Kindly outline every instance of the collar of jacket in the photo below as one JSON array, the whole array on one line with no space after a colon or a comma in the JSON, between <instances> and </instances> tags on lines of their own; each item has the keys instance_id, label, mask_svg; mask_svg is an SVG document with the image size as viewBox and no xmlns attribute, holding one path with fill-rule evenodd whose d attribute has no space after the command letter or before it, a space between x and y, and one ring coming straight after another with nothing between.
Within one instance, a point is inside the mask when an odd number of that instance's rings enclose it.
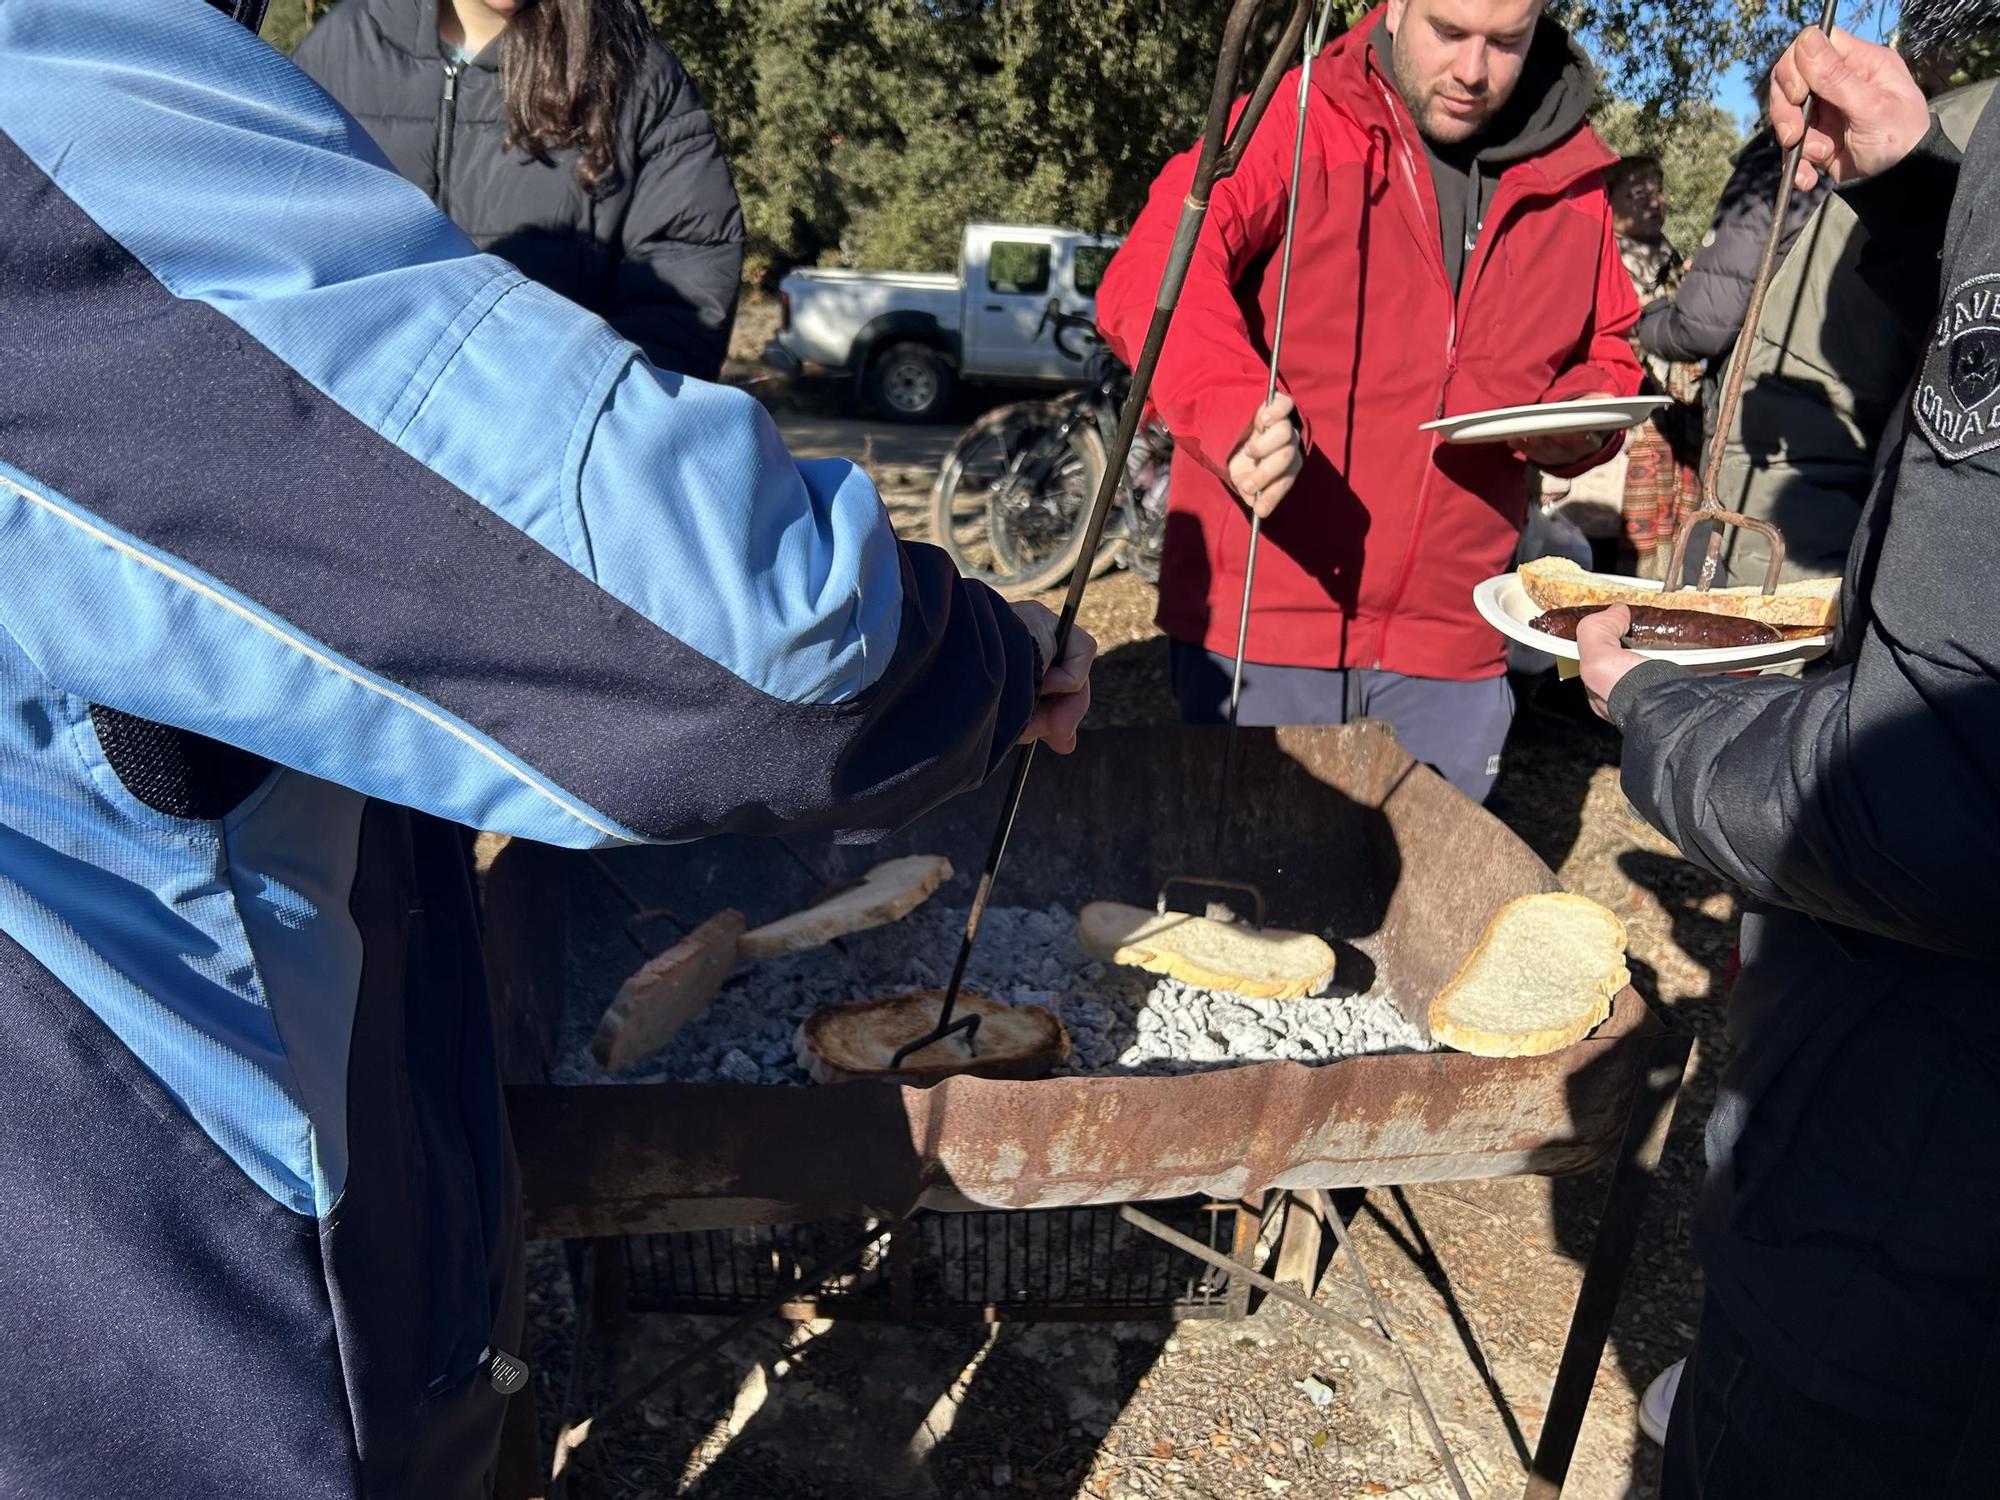
<instances>
[{"instance_id":1,"label":"collar of jacket","mask_svg":"<svg viewBox=\"0 0 2000 1500\"><path fill-rule=\"evenodd\" d=\"M1385 7L1379 5L1328 47L1330 64L1314 68L1313 86L1366 132L1402 129L1414 145L1418 142L1418 129L1386 69L1377 60L1372 40L1376 28L1385 24ZM1491 163L1525 188L1551 193L1562 192L1583 178L1603 170L1617 159L1581 117L1568 129L1517 157L1498 151ZM1544 34L1562 45L1586 77L1595 78L1587 57L1557 23L1545 16L1538 23ZM1538 35L1540 46L1549 43Z\"/></svg>"},{"instance_id":2,"label":"collar of jacket","mask_svg":"<svg viewBox=\"0 0 2000 1500\"><path fill-rule=\"evenodd\" d=\"M443 58L438 38L437 0L361 0L371 22L387 44L417 60L442 64ZM490 44L467 65L493 74L499 70L501 48Z\"/></svg>"}]
</instances>

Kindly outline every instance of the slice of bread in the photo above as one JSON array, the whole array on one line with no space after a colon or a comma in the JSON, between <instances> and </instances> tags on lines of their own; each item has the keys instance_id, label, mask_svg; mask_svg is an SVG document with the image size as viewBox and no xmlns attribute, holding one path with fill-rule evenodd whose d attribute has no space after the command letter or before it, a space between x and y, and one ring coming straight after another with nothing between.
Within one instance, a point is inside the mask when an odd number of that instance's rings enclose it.
<instances>
[{"instance_id":1,"label":"slice of bread","mask_svg":"<svg viewBox=\"0 0 2000 1500\"><path fill-rule=\"evenodd\" d=\"M900 1069L890 1068L896 1050L935 1028L944 993L934 988L816 1011L801 1024L794 1045L799 1064L819 1083L884 1080L920 1086L959 1074L1015 1079L1039 1078L1068 1056L1071 1041L1056 1015L1038 1006L1007 1007L966 989L959 992L953 1017L976 1014L982 1018L971 1048L962 1032L935 1043L905 1059Z\"/></svg>"},{"instance_id":2,"label":"slice of bread","mask_svg":"<svg viewBox=\"0 0 2000 1500\"><path fill-rule=\"evenodd\" d=\"M1430 1002L1427 1021L1434 1040L1460 1051L1488 1057L1534 1056L1557 1051L1583 1038L1608 1016L1612 997L1628 983L1625 927L1613 913L1586 898L1561 892L1517 897L1494 914L1480 940L1449 983Z\"/></svg>"},{"instance_id":3,"label":"slice of bread","mask_svg":"<svg viewBox=\"0 0 2000 1500\"><path fill-rule=\"evenodd\" d=\"M824 902L748 932L739 940L739 957L759 959L814 949L841 935L884 925L905 917L953 875L952 865L945 857L924 855L892 859L871 869L859 884Z\"/></svg>"},{"instance_id":4,"label":"slice of bread","mask_svg":"<svg viewBox=\"0 0 2000 1500\"><path fill-rule=\"evenodd\" d=\"M1275 929L1258 929L1170 911L1163 915L1138 907L1109 902L1091 902L1079 912L1077 933L1080 946L1089 958L1164 974L1192 985L1263 999L1296 999L1311 992L1334 974L1335 952L1317 936Z\"/></svg>"},{"instance_id":5,"label":"slice of bread","mask_svg":"<svg viewBox=\"0 0 2000 1500\"><path fill-rule=\"evenodd\" d=\"M1524 589L1540 609L1638 603L1755 619L1785 630L1808 629L1816 633L1833 629L1841 579L1815 579L1781 585L1776 595L1764 595L1755 587L1718 588L1704 592L1685 588L1666 594L1646 582L1586 571L1571 559L1548 557L1524 563L1516 571Z\"/></svg>"},{"instance_id":6,"label":"slice of bread","mask_svg":"<svg viewBox=\"0 0 2000 1500\"><path fill-rule=\"evenodd\" d=\"M711 918L626 979L602 1017L590 1047L595 1057L607 1070L618 1071L664 1047L690 1021L706 1009L733 967L745 920L740 912L728 909Z\"/></svg>"}]
</instances>

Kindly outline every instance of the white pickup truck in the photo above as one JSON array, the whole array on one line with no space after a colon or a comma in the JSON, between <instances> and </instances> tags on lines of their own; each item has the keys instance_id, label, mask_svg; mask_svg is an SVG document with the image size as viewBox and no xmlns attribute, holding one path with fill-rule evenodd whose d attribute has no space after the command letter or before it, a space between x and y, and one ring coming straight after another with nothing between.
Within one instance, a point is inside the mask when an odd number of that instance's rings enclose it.
<instances>
[{"instance_id":1,"label":"white pickup truck","mask_svg":"<svg viewBox=\"0 0 2000 1500\"><path fill-rule=\"evenodd\" d=\"M917 422L943 417L956 380L1030 386L1071 386L1085 379L1083 361L1054 342L1047 314L1052 301L1063 313L1092 315L1096 291L1119 239L1048 227L972 223L965 229L957 274L810 269L793 272L782 281L780 330L763 352L766 365L789 374L811 365L854 376L858 391L890 419Z\"/></svg>"}]
</instances>

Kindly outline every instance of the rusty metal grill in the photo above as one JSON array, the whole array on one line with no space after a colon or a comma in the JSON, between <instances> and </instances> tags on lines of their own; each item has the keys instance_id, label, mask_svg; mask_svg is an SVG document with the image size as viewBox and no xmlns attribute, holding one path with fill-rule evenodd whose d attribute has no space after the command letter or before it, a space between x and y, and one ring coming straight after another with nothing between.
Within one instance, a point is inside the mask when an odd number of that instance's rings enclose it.
<instances>
[{"instance_id":1,"label":"rusty metal grill","mask_svg":"<svg viewBox=\"0 0 2000 1500\"><path fill-rule=\"evenodd\" d=\"M1120 1220L1115 1206L1020 1211L919 1212L890 1237L886 1250L783 1310L788 1317L871 1318L918 1323L953 1323L999 1319L1050 1320L1192 1319L1230 1316L1232 1309L1227 1280L1201 1262ZM730 1314L766 1301L867 1224L863 1219L626 1237L623 1243L626 1303L639 1312ZM1148 1206L1153 1216L1224 1254L1245 1253L1238 1236L1255 1230L1255 1219L1232 1204L1194 1198Z\"/></svg>"}]
</instances>

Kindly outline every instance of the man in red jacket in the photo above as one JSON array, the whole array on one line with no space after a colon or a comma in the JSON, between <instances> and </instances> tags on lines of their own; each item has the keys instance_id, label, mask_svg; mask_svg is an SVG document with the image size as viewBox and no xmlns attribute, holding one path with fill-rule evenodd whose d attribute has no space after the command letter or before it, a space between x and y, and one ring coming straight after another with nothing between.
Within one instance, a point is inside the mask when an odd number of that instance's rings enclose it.
<instances>
[{"instance_id":1,"label":"man in red jacket","mask_svg":"<svg viewBox=\"0 0 2000 1500\"><path fill-rule=\"evenodd\" d=\"M1365 715L1390 721L1407 748L1477 800L1490 790L1512 713L1503 640L1473 609L1472 587L1510 566L1526 510L1525 461L1559 474L1580 472L1616 453L1621 433L1540 438L1514 451L1503 445L1444 446L1419 424L1450 413L1637 390L1641 371L1626 337L1639 312L1613 229L1601 172L1615 159L1584 121L1595 86L1589 62L1535 0L1389 0L1331 46L1312 71L1279 397L1263 408L1297 117L1297 77L1281 86L1235 174L1217 185L1154 385L1154 399L1177 440L1157 622L1173 640L1175 689L1187 722L1217 722L1226 712L1252 506L1268 517L1249 624L1240 718L1246 723L1331 723ZM1193 150L1171 160L1099 290L1098 317L1113 348L1130 361L1143 338L1196 160Z\"/></svg>"}]
</instances>

